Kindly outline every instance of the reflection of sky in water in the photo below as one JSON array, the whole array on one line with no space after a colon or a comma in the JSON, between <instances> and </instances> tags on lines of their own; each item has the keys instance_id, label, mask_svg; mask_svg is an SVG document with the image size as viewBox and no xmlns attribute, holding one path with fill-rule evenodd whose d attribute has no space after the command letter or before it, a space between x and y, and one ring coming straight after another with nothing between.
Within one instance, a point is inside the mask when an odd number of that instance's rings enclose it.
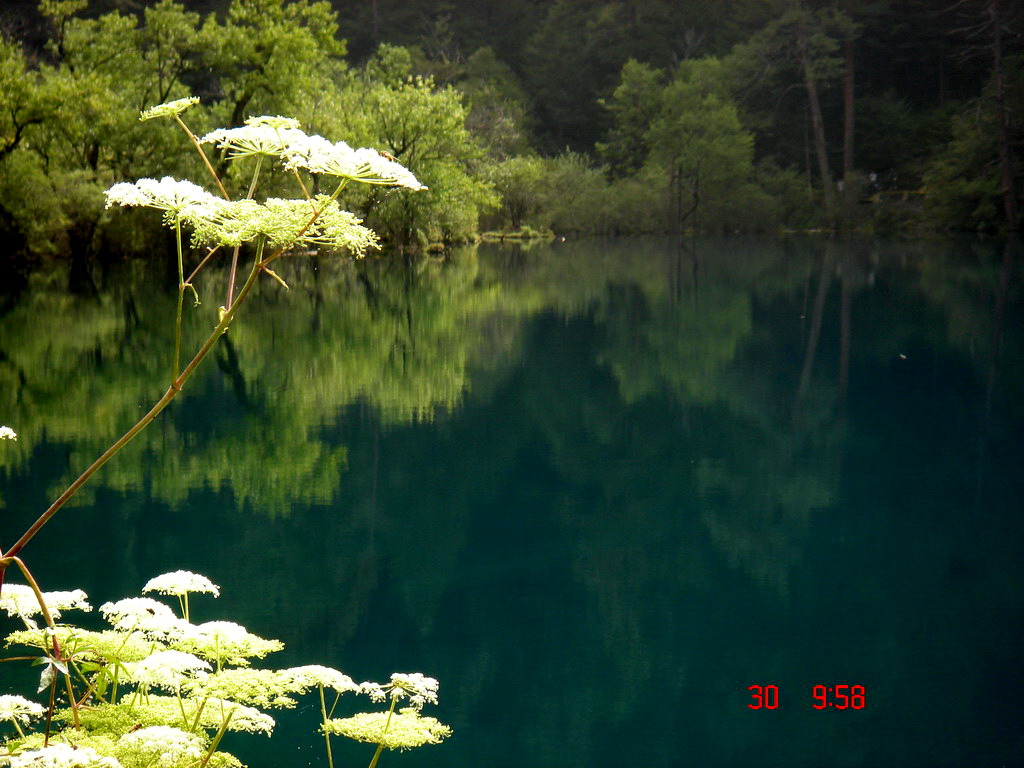
<instances>
[{"instance_id":1,"label":"reflection of sky in water","mask_svg":"<svg viewBox=\"0 0 1024 768\"><path fill-rule=\"evenodd\" d=\"M747 240L686 243L648 240L568 243L526 251L492 248L457 253L450 261L283 264L290 294L267 285L187 392L147 433L103 470L77 507L60 516L24 553L48 588L86 587L96 603L130 594L156 573L183 567L207 574L225 589L219 602L196 603L204 618L231 618L287 643L275 665L325 662L364 680L417 669L442 679L440 717L457 729L450 743L384 759L401 764L582 765L1000 765L1019 753L1020 519L1021 410L1015 387L1021 368L1020 290L1015 280L1000 298L1000 254L941 246L898 247ZM129 263L94 275L99 291L65 295L66 276L34 274L1 315L0 407L21 438L0 452L5 543L47 505L61 478L86 464L163 389L173 300L149 270ZM321 758L311 711L285 714L276 738L237 746L249 764L314 764ZM869 705L863 712L816 711L810 690L817 685L865 684ZM779 685L780 709L754 712L746 708L750 684ZM200 339L215 292L204 285L204 304L189 317L188 338ZM370 760L363 747L338 745L344 765ZM94 540L98 556L76 545Z\"/></svg>"}]
</instances>

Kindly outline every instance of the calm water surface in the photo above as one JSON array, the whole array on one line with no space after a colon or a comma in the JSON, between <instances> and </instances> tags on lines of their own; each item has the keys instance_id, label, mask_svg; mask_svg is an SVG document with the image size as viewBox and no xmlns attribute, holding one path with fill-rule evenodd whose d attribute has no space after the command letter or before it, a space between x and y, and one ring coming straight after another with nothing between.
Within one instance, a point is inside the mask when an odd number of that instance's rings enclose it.
<instances>
[{"instance_id":1,"label":"calm water surface","mask_svg":"<svg viewBox=\"0 0 1024 768\"><path fill-rule=\"evenodd\" d=\"M417 670L441 679L441 703L431 712L456 730L446 744L381 758L385 766L588 766L1010 766L1024 759L1022 676L1024 357L1019 255L987 243L892 243L740 240L561 242L527 249L491 246L454 253L449 260L289 261L280 269L292 291L267 283L179 400L24 551L46 589L86 588L95 604L135 594L150 576L184 567L220 583L223 597L193 602L199 620L228 618L287 645L268 665L329 664L362 681ZM173 275L150 262L8 277L0 303L0 421L17 429L20 440L0 446L0 543L10 543L63 486L162 393L170 366ZM239 737L230 745L253 767L324 765L312 700L281 716L275 738ZM815 709L813 686L863 685L866 707ZM212 275L186 329L192 343L209 327L221 283ZM338 743L336 765L364 766L372 747ZM751 710L753 685L778 686L778 708ZM4 690L16 682L12 665L2 665Z\"/></svg>"}]
</instances>

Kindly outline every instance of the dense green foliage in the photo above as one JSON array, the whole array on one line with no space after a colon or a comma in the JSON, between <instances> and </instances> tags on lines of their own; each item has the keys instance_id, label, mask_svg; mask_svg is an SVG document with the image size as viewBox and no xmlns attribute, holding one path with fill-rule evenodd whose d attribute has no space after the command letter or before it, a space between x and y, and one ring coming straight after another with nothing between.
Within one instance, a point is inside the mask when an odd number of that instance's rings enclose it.
<instances>
[{"instance_id":1,"label":"dense green foliage","mask_svg":"<svg viewBox=\"0 0 1024 768\"><path fill-rule=\"evenodd\" d=\"M194 175L196 159L174 141L174 126L136 122L134 114L152 104L192 94L202 97L197 126L240 125L250 114L292 114L313 131L388 151L431 188L419 196L363 192L344 201L394 244L414 245L470 239L481 229L598 233L797 228L812 226L1013 229L1024 180L1018 159L1024 139L1022 114L1021 11L1003 0L972 0L940 10L924 0L729 0L625 0L469 2L313 0L166 0L130 4L109 0L24 0L13 4L0 49L0 228L16 252L71 253L142 251L165 246L159 231L137 218L115 220L103 214L101 190L123 178L167 172Z\"/></svg>"}]
</instances>

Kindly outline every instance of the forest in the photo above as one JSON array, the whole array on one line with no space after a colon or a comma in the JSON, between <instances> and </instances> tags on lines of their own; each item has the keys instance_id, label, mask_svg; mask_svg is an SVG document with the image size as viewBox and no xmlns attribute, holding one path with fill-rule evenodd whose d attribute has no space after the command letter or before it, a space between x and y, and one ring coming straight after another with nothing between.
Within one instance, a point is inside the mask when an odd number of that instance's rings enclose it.
<instances>
[{"instance_id":1,"label":"forest","mask_svg":"<svg viewBox=\"0 0 1024 768\"><path fill-rule=\"evenodd\" d=\"M473 240L486 233L508 236L810 230L909 233L937 231L1005 232L1018 230L1024 137L1024 11L1007 0L455 0L332 0L20 0L5 4L0 23L0 230L8 242L6 258L148 253L170 247L154 216L105 210L103 190L123 179L165 175L198 178L198 161L171 123L139 122L140 111L170 99L197 96L202 103L189 113L197 135L262 114L295 117L309 132L387 151L429 188L416 194L372 188L344 193L340 201L395 247L426 248ZM243 187L250 170L214 157L230 189Z\"/></svg>"}]
</instances>

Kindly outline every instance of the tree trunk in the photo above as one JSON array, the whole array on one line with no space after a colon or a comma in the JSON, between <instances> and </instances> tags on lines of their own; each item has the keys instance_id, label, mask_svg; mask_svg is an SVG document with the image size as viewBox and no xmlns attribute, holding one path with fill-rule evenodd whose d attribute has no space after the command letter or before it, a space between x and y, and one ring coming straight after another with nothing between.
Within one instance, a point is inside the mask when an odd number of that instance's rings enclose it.
<instances>
[{"instance_id":1,"label":"tree trunk","mask_svg":"<svg viewBox=\"0 0 1024 768\"><path fill-rule=\"evenodd\" d=\"M855 97L854 87L855 79L855 68L854 43L852 37L847 37L844 42L844 52L845 64L843 89L844 103L844 133L843 156L843 178L848 193L850 188L854 171Z\"/></svg>"},{"instance_id":2,"label":"tree trunk","mask_svg":"<svg viewBox=\"0 0 1024 768\"><path fill-rule=\"evenodd\" d=\"M805 80L805 84L811 113L815 147L827 218L831 223L834 219L835 203L835 192L830 172L821 106L816 81L814 77L810 59L805 43L801 39L800 48L800 58Z\"/></svg>"},{"instance_id":3,"label":"tree trunk","mask_svg":"<svg viewBox=\"0 0 1024 768\"><path fill-rule=\"evenodd\" d=\"M1007 112L1005 102L1005 87L1002 57L1002 0L989 0L988 13L993 35L992 46L996 109L998 130L998 149L1001 177L1001 188L1008 231L1015 232L1019 230L1019 223L1008 127Z\"/></svg>"}]
</instances>

